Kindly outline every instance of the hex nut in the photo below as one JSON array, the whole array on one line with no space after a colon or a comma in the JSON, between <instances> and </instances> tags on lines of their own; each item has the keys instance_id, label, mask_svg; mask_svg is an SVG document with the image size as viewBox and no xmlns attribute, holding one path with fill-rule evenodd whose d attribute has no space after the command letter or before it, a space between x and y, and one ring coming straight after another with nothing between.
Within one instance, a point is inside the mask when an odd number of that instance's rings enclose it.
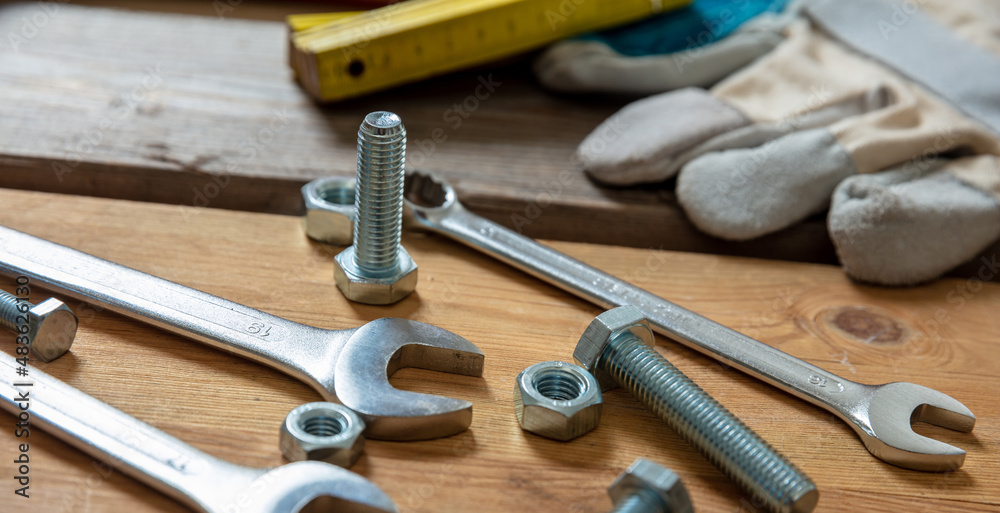
<instances>
[{"instance_id":1,"label":"hex nut","mask_svg":"<svg viewBox=\"0 0 1000 513\"><path fill-rule=\"evenodd\" d=\"M633 306L623 306L606 311L595 318L586 329L580 339L574 353L574 360L593 374L604 391L618 387L617 383L611 375L596 368L598 361L605 348L611 340L626 332L638 337L651 347L655 345L655 337L643 313Z\"/></svg>"},{"instance_id":2,"label":"hex nut","mask_svg":"<svg viewBox=\"0 0 1000 513\"><path fill-rule=\"evenodd\" d=\"M514 402L517 419L524 430L555 440L567 441L592 431L599 425L603 402L600 388L594 377L582 367L566 362L550 361L535 364L522 371L517 377L514 393Z\"/></svg>"},{"instance_id":3,"label":"hex nut","mask_svg":"<svg viewBox=\"0 0 1000 513\"><path fill-rule=\"evenodd\" d=\"M31 342L31 351L41 360L45 362L53 361L67 352L73 344L79 323L77 316L62 302L54 298L50 298L30 308L26 314L29 328L28 338Z\"/></svg>"},{"instance_id":4,"label":"hex nut","mask_svg":"<svg viewBox=\"0 0 1000 513\"><path fill-rule=\"evenodd\" d=\"M693 507L688 492L677 474L670 470L649 460L638 458L608 487L608 493L615 505L628 496L640 495L648 501L658 503L659 511L674 513L693 513Z\"/></svg>"},{"instance_id":5,"label":"hex nut","mask_svg":"<svg viewBox=\"0 0 1000 513\"><path fill-rule=\"evenodd\" d=\"M325 402L312 402L294 408L286 417L281 427L279 441L282 454L290 461L299 461L310 460L327 462L348 469L360 456L364 447L364 437L365 423L354 411L340 404Z\"/></svg>"},{"instance_id":6,"label":"hex nut","mask_svg":"<svg viewBox=\"0 0 1000 513\"><path fill-rule=\"evenodd\" d=\"M354 259L355 246L351 246L337 255L334 260L334 279L338 287L347 298L352 301L366 304L381 305L391 304L401 300L415 290L417 283L417 265L401 245L398 250L398 265L396 271L389 275L377 278L368 277L358 271L355 266Z\"/></svg>"},{"instance_id":7,"label":"hex nut","mask_svg":"<svg viewBox=\"0 0 1000 513\"><path fill-rule=\"evenodd\" d=\"M353 239L355 204L355 180L336 177L327 177L311 181L301 188L305 209L303 220L305 232L310 238L320 242L339 245L350 245Z\"/></svg>"}]
</instances>

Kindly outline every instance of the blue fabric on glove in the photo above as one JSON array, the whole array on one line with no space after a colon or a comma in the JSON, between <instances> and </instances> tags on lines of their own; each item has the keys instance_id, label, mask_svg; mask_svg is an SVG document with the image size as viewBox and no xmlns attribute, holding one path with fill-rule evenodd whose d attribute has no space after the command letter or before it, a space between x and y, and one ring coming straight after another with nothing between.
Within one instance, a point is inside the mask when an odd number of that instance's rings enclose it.
<instances>
[{"instance_id":1,"label":"blue fabric on glove","mask_svg":"<svg viewBox=\"0 0 1000 513\"><path fill-rule=\"evenodd\" d=\"M603 42L622 55L639 56L671 53L700 47L723 39L745 22L764 12L780 13L790 0L695 0L692 4L684 8L643 20L632 24L602 32L581 35L577 39Z\"/></svg>"}]
</instances>

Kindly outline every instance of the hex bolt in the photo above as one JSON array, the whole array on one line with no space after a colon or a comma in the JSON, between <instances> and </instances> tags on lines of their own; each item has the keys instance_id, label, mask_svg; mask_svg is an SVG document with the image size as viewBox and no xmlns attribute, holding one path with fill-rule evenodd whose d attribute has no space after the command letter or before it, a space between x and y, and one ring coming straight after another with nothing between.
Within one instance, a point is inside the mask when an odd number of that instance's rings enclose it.
<instances>
[{"instance_id":1,"label":"hex bolt","mask_svg":"<svg viewBox=\"0 0 1000 513\"><path fill-rule=\"evenodd\" d=\"M678 476L672 471L650 460L638 458L608 487L608 493L614 505L613 513L693 513L693 507L688 492Z\"/></svg>"},{"instance_id":2,"label":"hex bolt","mask_svg":"<svg viewBox=\"0 0 1000 513\"><path fill-rule=\"evenodd\" d=\"M78 319L68 307L57 299L50 298L37 305L21 300L16 296L0 291L0 324L17 334L28 338L30 350L41 361L50 362L67 352L73 344L78 326ZM27 334L20 331L25 321L19 321L18 317L26 319L28 328Z\"/></svg>"},{"instance_id":3,"label":"hex bolt","mask_svg":"<svg viewBox=\"0 0 1000 513\"><path fill-rule=\"evenodd\" d=\"M578 362L593 373L605 390L619 386L624 387L721 470L770 511L788 513L812 511L818 500L817 488L808 477L736 417L683 374L653 348L655 338L643 314L634 307L626 306L610 310L597 317L585 331L574 353Z\"/></svg>"},{"instance_id":4,"label":"hex bolt","mask_svg":"<svg viewBox=\"0 0 1000 513\"><path fill-rule=\"evenodd\" d=\"M396 267L398 250L401 238L406 132L399 116L388 112L373 112L367 116L359 129L358 138L356 210L358 219L355 228L355 264L362 270L376 276L391 271Z\"/></svg>"},{"instance_id":5,"label":"hex bolt","mask_svg":"<svg viewBox=\"0 0 1000 513\"><path fill-rule=\"evenodd\" d=\"M403 299L415 288L417 275L416 266L401 244L406 131L399 117L391 112L377 111L367 115L361 125L358 134L357 175L355 197L354 244L336 257L335 280L345 296L354 301L371 304L390 304Z\"/></svg>"}]
</instances>

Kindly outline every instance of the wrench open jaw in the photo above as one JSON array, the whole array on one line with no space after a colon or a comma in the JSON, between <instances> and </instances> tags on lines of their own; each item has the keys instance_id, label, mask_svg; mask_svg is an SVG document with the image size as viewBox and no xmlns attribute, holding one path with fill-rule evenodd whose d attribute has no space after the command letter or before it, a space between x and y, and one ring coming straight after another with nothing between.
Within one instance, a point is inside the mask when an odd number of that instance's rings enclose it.
<instances>
[{"instance_id":1,"label":"wrench open jaw","mask_svg":"<svg viewBox=\"0 0 1000 513\"><path fill-rule=\"evenodd\" d=\"M410 171L404 184L405 214L410 222L481 251L546 282L604 308L632 305L642 312L656 332L829 411L849 424L873 455L891 464L910 469L928 471L955 470L964 463L965 451L917 434L912 429L912 422L921 421L965 432L973 430L976 417L960 402L940 392L913 383L896 383L874 386L851 382L713 321L474 214L463 208L449 182L429 173Z\"/></svg>"},{"instance_id":2,"label":"wrench open jaw","mask_svg":"<svg viewBox=\"0 0 1000 513\"><path fill-rule=\"evenodd\" d=\"M877 386L859 385L866 400L859 402L863 407L854 409L852 425L870 452L881 459L901 467L926 471L954 471L963 465L966 454L964 450L915 433L912 428L912 422L922 422L962 432L972 432L976 419L972 412L960 402L945 394L920 385L904 382L896 382Z\"/></svg>"},{"instance_id":3,"label":"wrench open jaw","mask_svg":"<svg viewBox=\"0 0 1000 513\"><path fill-rule=\"evenodd\" d=\"M360 413L367 425L366 436L373 439L400 440L420 440L454 435L470 427L473 405L466 401L398 390L390 386L387 378L399 368L413 367L477 377L482 377L484 354L471 342L449 331L416 321L388 318L375 320L355 329L329 330L300 324L4 227L0 227L0 274L28 276L34 282L84 301L97 304L116 312L276 368L302 380L320 392L325 400L340 402Z\"/></svg>"},{"instance_id":4,"label":"wrench open jaw","mask_svg":"<svg viewBox=\"0 0 1000 513\"><path fill-rule=\"evenodd\" d=\"M468 428L472 419L472 404L467 401L400 390L391 386L388 379L396 370L406 367L418 368L469 376L482 376L484 356L474 345L458 335L428 324L397 318L381 318L355 329L341 351L334 370L324 381L323 392L335 391L335 399L358 413L367 423L366 435L372 438L395 440L422 440L452 435Z\"/></svg>"},{"instance_id":5,"label":"wrench open jaw","mask_svg":"<svg viewBox=\"0 0 1000 513\"><path fill-rule=\"evenodd\" d=\"M296 513L308 504L313 511L331 505L326 511L342 510L396 513L397 509L392 500L372 482L357 474L331 464L312 461L296 462L270 469L262 469L239 466L209 455L108 405L37 369L31 369L31 388L14 382L15 371L19 364L9 355L0 352L0 408L16 415L22 412L18 397L27 396L30 401L31 421L66 442L191 507L207 513Z\"/></svg>"},{"instance_id":6,"label":"wrench open jaw","mask_svg":"<svg viewBox=\"0 0 1000 513\"><path fill-rule=\"evenodd\" d=\"M327 511L344 511L398 513L397 508L390 498L380 489L362 476L331 464L312 461L300 461L263 471L251 481L239 487L235 495L218 501L221 507L208 511L224 513L239 511L246 513L295 513L304 511L308 505L310 512ZM249 505L241 509L234 508L242 503Z\"/></svg>"}]
</instances>

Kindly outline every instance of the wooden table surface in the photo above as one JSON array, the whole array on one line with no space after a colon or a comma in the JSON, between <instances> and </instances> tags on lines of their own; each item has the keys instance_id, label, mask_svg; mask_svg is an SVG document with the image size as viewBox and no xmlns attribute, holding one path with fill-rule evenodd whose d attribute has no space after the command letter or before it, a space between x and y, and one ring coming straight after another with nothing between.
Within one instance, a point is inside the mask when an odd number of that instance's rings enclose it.
<instances>
[{"instance_id":1,"label":"wooden table surface","mask_svg":"<svg viewBox=\"0 0 1000 513\"><path fill-rule=\"evenodd\" d=\"M480 254L433 235L407 232L404 243L420 266L418 292L391 308L348 303L333 285L331 260L336 250L306 240L298 217L195 208L0 189L0 223L296 321L332 329L353 327L384 316L411 318L454 331L478 345L486 355L485 375L480 379L412 369L401 369L390 381L399 388L460 398L475 403L471 429L450 438L410 443L371 441L354 470L374 481L393 498L402 512L477 511L481 513L521 511L603 512L610 508L604 489L636 456L650 458L679 472L700 512L757 511L747 496L625 391L606 392L603 422L595 432L565 444L522 432L512 406L512 384L519 370L542 360L568 360L583 329L600 310ZM997 343L1000 285L951 278L908 290L856 286L836 267L561 242L551 246L847 378L868 383L912 381L946 392L969 406L978 418L975 431L967 435L920 424L915 430L968 450L965 466L951 473L924 473L893 467L871 456L848 427L825 412L662 338L657 350L815 479L822 497L817 511L996 511L1000 506L1000 385ZM289 409L320 398L312 389L277 371L100 309L70 300L82 323L71 353L38 368L202 450L240 465L279 466L278 428ZM185 508L120 473L102 477L92 459L49 434L31 432L31 499L10 496L14 483L7 477L0 512L181 512ZM0 474L9 476L17 440L13 434L14 416L0 413ZM0 338L4 352L13 353L13 336ZM49 294L36 285L31 295L38 301ZM2 288L11 291L13 281L5 278Z\"/></svg>"}]
</instances>

